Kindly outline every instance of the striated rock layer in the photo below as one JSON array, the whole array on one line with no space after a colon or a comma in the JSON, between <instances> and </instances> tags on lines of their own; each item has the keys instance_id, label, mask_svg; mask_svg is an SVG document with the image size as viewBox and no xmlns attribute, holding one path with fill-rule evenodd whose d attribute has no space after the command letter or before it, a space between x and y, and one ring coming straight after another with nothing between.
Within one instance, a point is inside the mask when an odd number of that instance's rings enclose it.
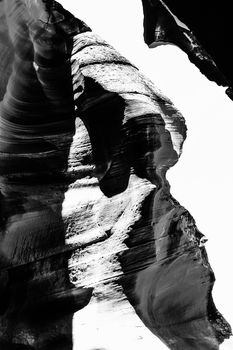
<instances>
[{"instance_id":1,"label":"striated rock layer","mask_svg":"<svg viewBox=\"0 0 233 350\"><path fill-rule=\"evenodd\" d=\"M5 62L6 70L1 88L3 98L0 104L0 158L1 214L0 255L0 339L1 349L13 349L20 346L26 349L72 349L72 338L82 336L72 332L72 320L74 313L87 330L93 321L82 322L81 308L98 309L102 313L105 326L116 313L120 323L142 322L133 330L139 340L145 326L171 349L218 349L221 342L231 334L230 327L215 307L211 294L214 278L204 246L205 237L199 232L191 215L171 195L165 172L178 161L186 135L185 121L171 102L132 64L101 38L93 33L87 25L74 17L55 2L7 0L1 8L5 21L0 33L12 59ZM106 349L114 349L114 342L106 343L102 342Z\"/></svg>"}]
</instances>

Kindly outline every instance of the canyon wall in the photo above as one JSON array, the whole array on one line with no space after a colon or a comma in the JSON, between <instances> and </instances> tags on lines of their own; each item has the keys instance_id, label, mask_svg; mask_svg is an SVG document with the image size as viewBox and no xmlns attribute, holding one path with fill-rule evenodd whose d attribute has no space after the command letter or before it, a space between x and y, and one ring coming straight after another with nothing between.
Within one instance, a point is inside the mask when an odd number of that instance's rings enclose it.
<instances>
[{"instance_id":1,"label":"canyon wall","mask_svg":"<svg viewBox=\"0 0 233 350\"><path fill-rule=\"evenodd\" d=\"M147 328L170 349L218 349L221 342L231 334L231 328L216 308L211 295L214 282L214 274L209 264L204 244L205 236L199 231L191 214L172 197L165 172L179 160L186 135L186 125L183 117L170 101L133 65L104 40L92 32L88 25L73 16L55 2L10 0L0 3L3 21L0 30L1 43L6 49L10 58L4 61L5 53L1 53L2 70L0 114L0 176L1 198L0 289L1 298L0 337L1 349L72 349L74 336L79 340L79 334L74 334L72 319L87 308L100 310L105 329L113 315L130 329L132 323L132 336L137 345ZM91 338L92 315L86 321L86 330L89 325ZM116 349L111 339L105 348ZM101 348L96 342L92 349ZM127 347L123 340L121 348Z\"/></svg>"}]
</instances>

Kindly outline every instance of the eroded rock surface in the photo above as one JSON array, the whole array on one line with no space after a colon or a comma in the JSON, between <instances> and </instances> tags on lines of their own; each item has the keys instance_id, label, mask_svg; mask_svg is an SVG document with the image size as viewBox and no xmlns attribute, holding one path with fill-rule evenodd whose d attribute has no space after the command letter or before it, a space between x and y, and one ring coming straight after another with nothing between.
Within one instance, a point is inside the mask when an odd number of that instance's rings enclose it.
<instances>
[{"instance_id":1,"label":"eroded rock surface","mask_svg":"<svg viewBox=\"0 0 233 350\"><path fill-rule=\"evenodd\" d=\"M147 328L171 349L218 349L221 342L230 335L230 327L215 307L211 295L214 279L204 246L205 237L199 232L191 215L171 195L165 172L178 161L186 135L184 118L168 99L132 64L82 22L75 18L56 3L47 6L41 1L7 0L4 9L5 23L1 29L6 35L10 52L14 52L14 64L6 63L9 70L2 86L5 93L0 105L1 209L0 280L1 306L0 339L1 349L27 348L32 349L72 349L72 338L76 337L79 347L79 334L73 334L72 325L73 314L88 329L92 330L92 320L82 322L82 310L101 310L103 325L96 326L104 329L114 314L119 322L135 325L133 332L137 342ZM103 344L92 344L96 348L115 349L115 343L102 340Z\"/></svg>"}]
</instances>

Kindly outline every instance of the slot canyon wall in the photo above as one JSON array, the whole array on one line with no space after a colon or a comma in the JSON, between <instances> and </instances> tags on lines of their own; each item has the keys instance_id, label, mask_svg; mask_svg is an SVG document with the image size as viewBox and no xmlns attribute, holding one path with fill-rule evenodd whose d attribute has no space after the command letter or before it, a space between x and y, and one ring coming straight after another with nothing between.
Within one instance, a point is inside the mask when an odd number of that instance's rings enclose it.
<instances>
[{"instance_id":1,"label":"slot canyon wall","mask_svg":"<svg viewBox=\"0 0 233 350\"><path fill-rule=\"evenodd\" d=\"M191 214L171 195L165 172L179 160L186 135L185 120L169 99L162 94L137 68L100 37L91 31L90 27L67 11L58 2L17 0L0 1L1 18L0 31L0 95L0 157L1 219L0 258L0 349L73 349L73 339L77 337L77 349L83 330L89 329L88 337L93 337L93 346L87 349L115 350L117 341L122 349L129 348L121 334L112 340L107 334L110 320L116 329L121 322L121 331L130 335L134 349L145 349L144 339L153 335L148 349L153 347L153 337L157 336L169 349L219 349L219 345L232 334L230 326L215 306L211 293L215 279L205 249L205 236L199 231ZM86 324L76 334L72 321L74 317ZM92 334L93 327L100 327L103 343ZM100 315L95 326L92 313L95 309ZM148 14L145 1L144 8L146 22ZM213 77L222 75L216 70ZM151 19L145 26L152 24Z\"/></svg>"}]
</instances>

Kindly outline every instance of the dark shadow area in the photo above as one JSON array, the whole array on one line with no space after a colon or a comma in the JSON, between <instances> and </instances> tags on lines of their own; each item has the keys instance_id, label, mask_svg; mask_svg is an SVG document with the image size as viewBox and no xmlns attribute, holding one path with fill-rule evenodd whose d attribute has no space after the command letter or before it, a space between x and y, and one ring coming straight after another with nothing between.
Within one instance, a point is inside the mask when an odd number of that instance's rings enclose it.
<instances>
[{"instance_id":1,"label":"dark shadow area","mask_svg":"<svg viewBox=\"0 0 233 350\"><path fill-rule=\"evenodd\" d=\"M124 99L116 93L105 90L99 83L88 77L85 77L85 90L80 98L78 107L79 107L78 117L82 119L88 131L92 147L92 153L95 166L95 174L99 181L100 188L107 197L111 197L127 189L130 172L130 163L128 158L127 145L127 138L126 131L123 124L125 105Z\"/></svg>"}]
</instances>

